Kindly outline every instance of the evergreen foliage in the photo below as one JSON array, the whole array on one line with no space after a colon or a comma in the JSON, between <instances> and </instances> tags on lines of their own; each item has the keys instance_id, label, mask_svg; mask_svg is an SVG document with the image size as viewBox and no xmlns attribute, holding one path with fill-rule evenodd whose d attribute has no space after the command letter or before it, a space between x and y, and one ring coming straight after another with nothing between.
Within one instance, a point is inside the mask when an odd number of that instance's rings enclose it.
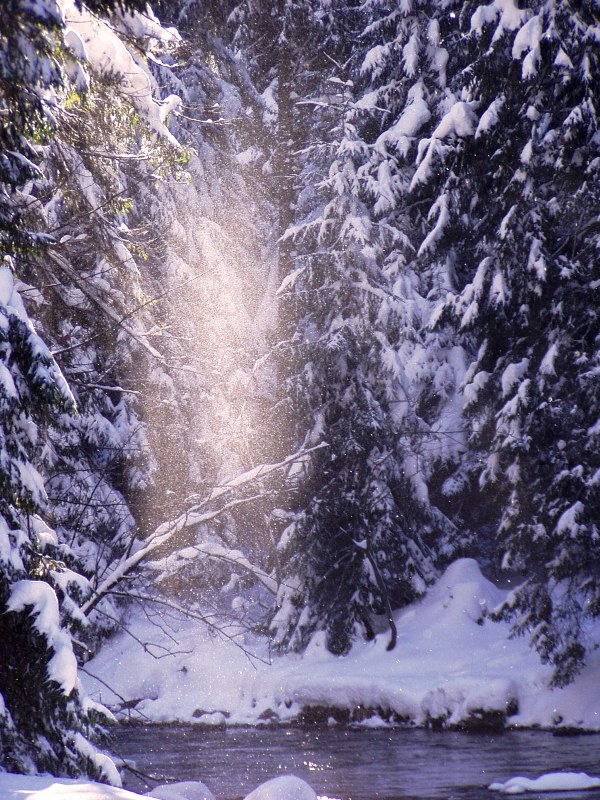
<instances>
[{"instance_id":1,"label":"evergreen foliage","mask_svg":"<svg viewBox=\"0 0 600 800\"><path fill-rule=\"evenodd\" d=\"M0 253L14 254L44 245L50 239L44 233L28 230L24 216L31 201L22 195L21 189L29 181L38 179L41 175L38 166L42 144L48 142L57 124L57 92L63 83L61 56L65 44L62 39L63 17L57 3L31 3L24 0L6 0L0 10ZM95 13L106 13L116 8L124 12L137 10L144 11L147 4L141 0L92 0L84 5Z\"/></svg>"},{"instance_id":2,"label":"evergreen foliage","mask_svg":"<svg viewBox=\"0 0 600 800\"><path fill-rule=\"evenodd\" d=\"M84 710L77 687L75 658L69 637L60 628L58 601L52 588L53 572L63 567L45 551L47 544L56 544L56 539L34 514L46 500L43 482L33 463L44 437L44 429L53 415L74 410L74 401L63 377L49 351L34 331L18 294L13 286L13 274L4 266L0 270L0 434L1 438L0 477L2 496L0 511L0 671L2 764L16 771L38 770L70 775L88 774L100 778L102 771L95 762L93 749L83 736L96 733L95 713Z\"/></svg>"},{"instance_id":3,"label":"evergreen foliage","mask_svg":"<svg viewBox=\"0 0 600 800\"><path fill-rule=\"evenodd\" d=\"M36 165L38 159L34 142L47 134L52 119L50 110L52 90L60 85L60 73L55 54L58 43L56 35L62 21L58 9L40 4L25 3L20 0L11 0L1 6L0 14L0 109L2 122L0 128L0 246L3 253L13 254L22 248L30 248L38 242L38 237L27 232L22 219L23 205L18 189L28 181L40 175ZM48 95L48 101L44 102L44 94Z\"/></svg>"},{"instance_id":4,"label":"evergreen foliage","mask_svg":"<svg viewBox=\"0 0 600 800\"><path fill-rule=\"evenodd\" d=\"M411 296L415 286L430 309L413 327L433 372L423 371L434 392L420 393L419 405L428 421L444 418L440 399L460 383L462 445L450 460L437 459L428 475L434 502L475 533L474 554L526 579L500 614L515 621L514 633L529 632L543 659L555 665L554 680L558 686L570 681L595 643L589 639L585 620L598 615L596 501L595 395L590 382L597 332L594 304L598 201L595 159L598 151L596 74L598 76L597 4L535 3L524 9L493 2L488 5L420 3L399 12L394 4L373 2L369 34L381 37L363 62L377 81L377 93L367 98L383 115L384 130L375 129L368 179L379 217L405 237L398 264L411 268ZM454 370L458 380L444 381L444 349L449 364L459 355L467 370Z\"/></svg>"},{"instance_id":5,"label":"evergreen foliage","mask_svg":"<svg viewBox=\"0 0 600 800\"><path fill-rule=\"evenodd\" d=\"M142 323L126 321L141 302L136 264L118 232L126 207L122 177L93 155L93 148L110 148L112 138L117 155L135 137L136 121L130 106L114 94L114 80L82 81L64 41L64 18L55 3L8 3L1 9L0 164L0 247L6 266L1 269L2 333L2 436L0 447L2 557L1 620L2 764L15 771L48 771L63 775L87 775L102 780L113 779L87 739L100 736L105 717L80 692L70 634L76 634L78 654L87 659L99 636L118 621L108 600L88 619L79 609L106 568L132 547L136 528L129 505L149 483L152 467L146 435L134 404L136 395L120 388L132 366ZM56 350L77 395L79 409L48 347L35 332L24 308L20 292L34 311L39 332ZM96 3L96 10L131 10L143 4ZM40 520L39 511L56 527L56 533ZM94 100L99 117L91 126ZM13 289L13 267L20 277Z\"/></svg>"},{"instance_id":6,"label":"evergreen foliage","mask_svg":"<svg viewBox=\"0 0 600 800\"><path fill-rule=\"evenodd\" d=\"M315 26L323 30L329 63L339 64L336 75L324 67L305 103L313 108L309 145L304 152L296 225L285 234L296 243L296 269L282 282L283 330L287 324L291 336L278 346L280 378L288 403L281 403L283 428L290 419L296 446L324 441L328 446L305 463L305 475L291 474L290 479L297 484L295 519L283 534L280 546L286 565L284 585L272 623L279 645L302 649L317 630L325 630L327 645L334 652L345 653L358 633L373 636L374 616L386 615L392 628L390 647L394 645L392 610L420 596L435 578L438 555L451 555L456 532L451 522L428 502L423 465L417 454L430 427L420 415L402 357L403 337L415 323L406 312L397 251L383 270L377 256L398 240L389 221L379 222L373 184L365 179L370 159L373 126L370 119L364 124L357 113L367 89L359 71L368 50L362 35L366 22L363 10L344 3L343 14L332 8L328 27L323 25L325 4L315 4Z\"/></svg>"},{"instance_id":7,"label":"evergreen foliage","mask_svg":"<svg viewBox=\"0 0 600 800\"><path fill-rule=\"evenodd\" d=\"M453 83L480 116L477 127L454 148L452 173L444 188L451 200L452 245L456 254L458 292L449 296L443 311L451 316L456 334L465 337L476 355L466 379L464 393L471 453L463 469L477 478L488 506L497 514L497 549L503 568L519 571L525 579L501 613L514 621L514 632L527 633L544 660L555 665L554 682L560 686L572 679L594 643L589 639L585 621L600 614L598 578L599 554L596 423L598 399L593 377L597 357L598 317L596 310L599 196L597 175L600 134L598 129L599 13L597 3L540 2L514 13L508 26L495 5L489 14L476 11L463 22L471 28L466 58L469 68L461 74L457 67Z\"/></svg>"},{"instance_id":8,"label":"evergreen foliage","mask_svg":"<svg viewBox=\"0 0 600 800\"><path fill-rule=\"evenodd\" d=\"M299 208L313 197L308 216L291 233L308 244L287 291L294 302L296 348L284 350L282 375L289 374L290 353L311 352L303 379L287 379L293 420L319 419L318 434L333 447L334 467L321 456L317 474L304 485L315 503L323 474L330 482L340 461L330 421L347 428L342 439L347 458L355 439L352 413L361 414L360 431L383 430L382 442L405 448L398 465L417 464L418 481L395 495L405 517L420 496L439 526L431 539L434 563L458 545L498 569L511 570L526 579L499 614L513 620L515 634L529 632L543 660L552 662L557 686L572 680L593 644L585 620L598 616L595 425L597 420L592 373L596 357L595 256L597 249L597 4L537 3L521 10L511 4L369 3L361 6L362 22L343 78L351 77L352 97L336 125L346 127L335 151L335 122L319 131L321 147L312 149ZM325 580L301 565L313 548L304 526L315 531L312 514L298 519L286 538L291 553L290 575L302 576L274 620L279 627L294 619L282 640L300 647L307 639L289 632L305 626L308 636L326 617L338 624L339 610ZM336 523L356 506L366 515L367 495L354 495L343 486L318 507L332 513L315 537L318 571L324 563L333 573L345 564ZM400 425L385 427L378 406L356 401L338 405L327 401L344 382L360 382L365 374L372 380L370 397L403 400L408 410ZM319 176L332 201L320 212L312 190ZM377 313L374 294L383 291L392 310ZM358 308L365 321L358 332L346 335ZM397 532L379 551L389 559L399 539ZM390 584L397 603L403 602L396 570ZM348 304L348 291L361 285L366 295ZM389 381L390 352L395 360L396 385ZM449 516L464 535L454 536L444 515ZM414 529L426 535L427 527L415 520ZM332 371L333 353L344 366ZM347 643L353 625L347 623L343 640ZM364 526L375 535L376 521Z\"/></svg>"}]
</instances>

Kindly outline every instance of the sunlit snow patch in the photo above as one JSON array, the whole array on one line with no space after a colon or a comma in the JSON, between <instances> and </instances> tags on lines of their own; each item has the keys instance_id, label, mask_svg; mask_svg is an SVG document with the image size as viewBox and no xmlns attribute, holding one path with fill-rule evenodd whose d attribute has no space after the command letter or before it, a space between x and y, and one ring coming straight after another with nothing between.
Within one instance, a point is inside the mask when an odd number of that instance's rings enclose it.
<instances>
[{"instance_id":1,"label":"sunlit snow patch","mask_svg":"<svg viewBox=\"0 0 600 800\"><path fill-rule=\"evenodd\" d=\"M491 621L490 613L506 600L507 590L496 587L482 575L476 562L468 558L453 563L421 600L395 612L398 640L395 650L388 652L389 630L382 630L372 642L357 640L349 654L339 658L327 650L324 632L315 635L305 653L268 658L268 641L231 627L226 633L245 646L242 651L229 640L214 638L200 621L169 618L169 628L160 639L155 613L150 620L136 612L127 625L135 638L123 634L113 638L85 668L101 682L83 673L82 681L94 698L120 711L123 699L131 704L120 713L158 722L240 725L284 722L316 714L324 725L328 720L369 726L402 723L448 727L477 727L509 725L600 729L600 651L591 654L584 670L570 686L552 691L548 685L552 667L543 665L524 637L510 638L510 623ZM173 653L157 660L151 653L166 653L171 646ZM141 649L139 642L152 642L148 652ZM136 670L125 668L135 662Z\"/></svg>"}]
</instances>

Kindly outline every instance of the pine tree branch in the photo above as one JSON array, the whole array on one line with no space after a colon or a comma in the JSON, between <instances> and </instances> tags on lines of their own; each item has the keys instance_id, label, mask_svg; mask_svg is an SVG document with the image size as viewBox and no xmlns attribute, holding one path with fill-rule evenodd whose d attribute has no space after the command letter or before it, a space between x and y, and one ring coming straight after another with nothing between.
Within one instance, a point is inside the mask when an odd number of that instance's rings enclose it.
<instances>
[{"instance_id":1,"label":"pine tree branch","mask_svg":"<svg viewBox=\"0 0 600 800\"><path fill-rule=\"evenodd\" d=\"M67 261L57 253L49 252L49 256L59 267L62 271L66 273L85 295L94 303L117 325L121 327L151 355L157 360L163 362L166 358L154 348L141 336L123 323L127 316L122 318L115 310L101 299L91 287L89 283L80 277Z\"/></svg>"},{"instance_id":2,"label":"pine tree branch","mask_svg":"<svg viewBox=\"0 0 600 800\"><path fill-rule=\"evenodd\" d=\"M114 322L115 326L123 324L126 320L146 307L155 303L171 293L175 292L196 280L204 276L204 273L200 273L185 281L143 302ZM79 348L88 344L100 336L99 333L83 341L53 352L54 357Z\"/></svg>"}]
</instances>

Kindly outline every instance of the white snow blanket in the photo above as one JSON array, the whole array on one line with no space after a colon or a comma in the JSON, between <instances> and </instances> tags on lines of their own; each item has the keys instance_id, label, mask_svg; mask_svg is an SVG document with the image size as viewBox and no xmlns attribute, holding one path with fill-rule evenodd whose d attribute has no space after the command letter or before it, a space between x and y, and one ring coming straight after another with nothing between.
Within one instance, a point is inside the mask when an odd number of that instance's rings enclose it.
<instances>
[{"instance_id":1,"label":"white snow blanket","mask_svg":"<svg viewBox=\"0 0 600 800\"><path fill-rule=\"evenodd\" d=\"M60 779L50 776L25 776L6 773L0 773L0 799L5 800L141 800L146 797L157 798L161 800L215 800L214 796L202 782L189 781L157 787L147 795L142 795L116 787L103 785L83 780ZM248 796L246 800L317 800L317 795L306 782L292 775L274 778L259 786Z\"/></svg>"},{"instance_id":2,"label":"white snow blanket","mask_svg":"<svg viewBox=\"0 0 600 800\"><path fill-rule=\"evenodd\" d=\"M124 633L114 638L85 668L104 682L82 675L83 683L92 697L119 711L123 698L130 704L137 700L132 714L145 721L213 724L260 724L269 719L285 721L297 716L304 706L324 706L361 712L363 726L387 724L368 710L380 707L421 725L435 718L451 725L489 712L510 713L510 725L551 727L560 725L600 731L600 651L592 654L585 669L571 686L553 691L548 687L551 671L530 648L525 637L510 639L510 625L490 621L486 614L506 597L510 587L503 591L483 577L475 560L463 559L452 564L433 589L421 600L395 614L399 637L395 650L387 652L389 633L381 633L371 642L357 642L347 657L335 657L326 650L323 638L318 635L304 654L270 658L265 641L232 629L228 633L257 658L251 659L231 641L217 637L200 622L164 617L164 608L157 607L153 620L138 615L130 620L130 628L137 640ZM158 635L156 623L168 624L164 634Z\"/></svg>"},{"instance_id":3,"label":"white snow blanket","mask_svg":"<svg viewBox=\"0 0 600 800\"><path fill-rule=\"evenodd\" d=\"M5 773L0 773L0 797L4 800L140 800L140 795L117 787L100 784L91 781L56 778L52 776L27 776Z\"/></svg>"},{"instance_id":4,"label":"white snow blanket","mask_svg":"<svg viewBox=\"0 0 600 800\"><path fill-rule=\"evenodd\" d=\"M585 773L569 773L551 773L545 774L536 779L529 779L525 777L514 777L503 783L492 783L488 789L508 794L516 794L528 792L571 791L592 789L600 787L600 778L590 776Z\"/></svg>"}]
</instances>

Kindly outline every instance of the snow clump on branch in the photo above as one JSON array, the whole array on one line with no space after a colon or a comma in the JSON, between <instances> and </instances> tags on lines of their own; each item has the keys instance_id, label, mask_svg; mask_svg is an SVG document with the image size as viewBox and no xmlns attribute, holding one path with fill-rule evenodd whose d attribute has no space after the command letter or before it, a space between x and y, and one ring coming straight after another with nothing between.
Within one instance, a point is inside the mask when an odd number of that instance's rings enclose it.
<instances>
[{"instance_id":1,"label":"snow clump on branch","mask_svg":"<svg viewBox=\"0 0 600 800\"><path fill-rule=\"evenodd\" d=\"M153 87L151 75L147 68L136 59L117 35L114 28L85 9L76 7L74 0L59 0L65 23L68 27L66 38L67 44L79 59L88 61L92 70L97 73L117 78L119 92L127 98L153 131L179 149L180 145L165 125L168 115L180 105L181 98L172 94L160 104L152 96ZM146 16L137 12L121 14L116 23L116 29L139 39L156 39L165 44L174 44L181 40L175 28L164 29L150 11ZM78 88L84 79L80 71L70 69L69 76L74 75Z\"/></svg>"}]
</instances>

